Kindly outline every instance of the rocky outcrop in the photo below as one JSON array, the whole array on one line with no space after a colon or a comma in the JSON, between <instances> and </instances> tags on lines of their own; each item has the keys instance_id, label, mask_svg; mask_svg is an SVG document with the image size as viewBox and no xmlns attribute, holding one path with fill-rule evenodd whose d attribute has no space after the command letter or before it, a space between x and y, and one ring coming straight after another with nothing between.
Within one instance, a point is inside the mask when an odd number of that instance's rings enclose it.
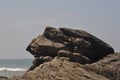
<instances>
[{"instance_id":1,"label":"rocky outcrop","mask_svg":"<svg viewBox=\"0 0 120 80\"><path fill-rule=\"evenodd\" d=\"M90 34L85 31L81 30L76 30L64 28L56 29L51 27L47 27L44 32L43 35L41 35L34 39L32 41L29 45L26 50L30 52L35 58L42 56L48 56L53 57L58 56L58 52L61 50L65 50L69 51L73 53L77 53L86 57L92 62L98 61L99 60L105 56L109 54L114 53L114 51L112 47L106 43L94 36Z\"/></svg>"},{"instance_id":2,"label":"rocky outcrop","mask_svg":"<svg viewBox=\"0 0 120 80\"><path fill-rule=\"evenodd\" d=\"M83 65L77 62L73 62L69 60L69 57L56 57L52 60L48 62L42 64L38 66L34 69L27 72L21 77L14 77L9 80L120 80L120 69L119 71L120 63L120 53L115 53L117 54L111 54L107 56L103 59L102 59L99 61L91 64L87 64Z\"/></svg>"},{"instance_id":3,"label":"rocky outcrop","mask_svg":"<svg viewBox=\"0 0 120 80\"><path fill-rule=\"evenodd\" d=\"M56 29L52 27L46 27L46 28L43 34L32 40L32 41L28 46L26 49L28 51L35 57L35 61L34 59L33 64L27 72L21 77L14 77L8 80L120 80L120 53L114 53L114 49L109 45L103 41L89 33L85 31L81 30L77 30L65 28L62 28Z\"/></svg>"},{"instance_id":4,"label":"rocky outcrop","mask_svg":"<svg viewBox=\"0 0 120 80\"><path fill-rule=\"evenodd\" d=\"M101 75L99 75L94 72L87 69L85 69L82 67L84 66L78 63L75 63L68 60L68 58L62 57L56 57L51 61L40 65L40 66L36 68L32 71L27 72L24 76L24 78L28 78L32 80L110 80Z\"/></svg>"}]
</instances>

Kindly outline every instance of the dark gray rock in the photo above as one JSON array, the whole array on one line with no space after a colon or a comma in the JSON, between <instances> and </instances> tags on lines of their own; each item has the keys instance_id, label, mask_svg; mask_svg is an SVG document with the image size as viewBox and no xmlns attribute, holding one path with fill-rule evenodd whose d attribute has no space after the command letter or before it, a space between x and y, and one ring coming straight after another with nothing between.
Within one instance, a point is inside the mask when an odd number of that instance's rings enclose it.
<instances>
[{"instance_id":1,"label":"dark gray rock","mask_svg":"<svg viewBox=\"0 0 120 80\"><path fill-rule=\"evenodd\" d=\"M37 58L41 56L51 56L52 57L57 56L57 52L62 49L67 49L66 45L65 45L61 43L50 40L43 36L38 36L38 38L34 39L27 48L26 50L30 52L32 52L30 53L34 55L33 56Z\"/></svg>"},{"instance_id":2,"label":"dark gray rock","mask_svg":"<svg viewBox=\"0 0 120 80\"><path fill-rule=\"evenodd\" d=\"M68 36L64 35L62 31L54 28L52 27L46 27L45 32L44 30L43 36L44 36L49 39L53 41L62 43L65 44L63 43L68 42L69 38L70 37L66 37Z\"/></svg>"},{"instance_id":3,"label":"dark gray rock","mask_svg":"<svg viewBox=\"0 0 120 80\"><path fill-rule=\"evenodd\" d=\"M8 80L8 78L3 76L0 76L0 80Z\"/></svg>"},{"instance_id":4,"label":"dark gray rock","mask_svg":"<svg viewBox=\"0 0 120 80\"><path fill-rule=\"evenodd\" d=\"M82 63L80 64L84 64L91 63L91 60L90 60L86 57L79 53L73 53L69 51L65 50L60 50L58 53L58 57L68 57L70 61Z\"/></svg>"},{"instance_id":5,"label":"dark gray rock","mask_svg":"<svg viewBox=\"0 0 120 80\"><path fill-rule=\"evenodd\" d=\"M85 31L81 30L76 30L64 28L60 28L59 30L52 27L46 27L45 31L44 31L43 35L36 37L38 38L33 39L33 40L28 46L26 50L30 52L32 54L37 58L41 56L49 56L54 57L58 55L58 51L63 50L67 50L73 53L79 53L83 55L89 59L93 62L97 61L101 59L107 55L110 54L114 53L114 51L112 47L103 41L94 36L90 34Z\"/></svg>"},{"instance_id":6,"label":"dark gray rock","mask_svg":"<svg viewBox=\"0 0 120 80\"><path fill-rule=\"evenodd\" d=\"M27 71L32 70L36 69L35 68L39 66L39 65L52 60L53 58L49 56L44 56L46 57L42 56L39 58L35 58L32 63L33 63L29 70Z\"/></svg>"},{"instance_id":7,"label":"dark gray rock","mask_svg":"<svg viewBox=\"0 0 120 80\"><path fill-rule=\"evenodd\" d=\"M74 40L73 42L74 46L77 46L78 50L77 48L77 51L91 59L93 61L97 61L105 56L109 54L114 53L114 51L112 47L103 41L87 32L82 30L76 30L65 28L60 28L60 29L66 36L76 38L74 39L78 38L79 40L78 41L78 45L76 45L74 44Z\"/></svg>"}]
</instances>

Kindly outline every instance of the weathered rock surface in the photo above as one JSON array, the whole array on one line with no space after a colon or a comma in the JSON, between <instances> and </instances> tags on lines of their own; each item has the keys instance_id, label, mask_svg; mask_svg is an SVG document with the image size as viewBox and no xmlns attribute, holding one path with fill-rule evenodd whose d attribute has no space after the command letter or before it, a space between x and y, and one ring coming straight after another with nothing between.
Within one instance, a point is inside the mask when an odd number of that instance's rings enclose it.
<instances>
[{"instance_id":1,"label":"weathered rock surface","mask_svg":"<svg viewBox=\"0 0 120 80\"><path fill-rule=\"evenodd\" d=\"M34 59L33 64L27 72L21 77L14 77L8 80L120 80L120 53L114 53L114 49L109 45L103 41L87 32L82 30L76 30L64 28L56 29L51 27L47 27L44 32L43 35L41 35L34 39L32 41L28 46L26 49L28 51L35 57L35 61Z\"/></svg>"},{"instance_id":2,"label":"weathered rock surface","mask_svg":"<svg viewBox=\"0 0 120 80\"><path fill-rule=\"evenodd\" d=\"M86 69L90 69L92 71L96 72L96 73L104 76L112 80L120 80L120 53L115 53L117 54L111 54L106 57L103 59L102 59L99 61L95 63L91 64L86 64Z\"/></svg>"},{"instance_id":3,"label":"weathered rock surface","mask_svg":"<svg viewBox=\"0 0 120 80\"><path fill-rule=\"evenodd\" d=\"M73 53L69 51L64 50L60 50L58 53L58 57L68 57L70 61L82 63L80 64L84 64L91 63L91 61L86 57L79 53Z\"/></svg>"},{"instance_id":4,"label":"weathered rock surface","mask_svg":"<svg viewBox=\"0 0 120 80\"><path fill-rule=\"evenodd\" d=\"M32 71L27 72L24 76L24 78L28 78L32 80L110 80L101 75L99 75L94 72L83 68L83 65L82 65L78 63L70 62L67 58L63 57L57 58L57 57L52 60L52 61L42 64Z\"/></svg>"},{"instance_id":5,"label":"weathered rock surface","mask_svg":"<svg viewBox=\"0 0 120 80\"><path fill-rule=\"evenodd\" d=\"M87 64L83 65L77 62L71 62L69 58L70 57L56 57L52 60L48 62L42 64L38 66L33 70L31 70L27 72L22 76L24 77L14 77L9 80L120 80L120 69L119 71L120 63L120 53L116 54L111 54L97 62L91 64Z\"/></svg>"},{"instance_id":6,"label":"weathered rock surface","mask_svg":"<svg viewBox=\"0 0 120 80\"><path fill-rule=\"evenodd\" d=\"M45 56L49 56L54 57L58 55L58 51L63 50L67 50L72 52L73 53L79 53L85 56L93 62L100 60L100 59L109 54L114 53L114 51L112 47L106 43L94 36L90 34L85 31L81 30L76 30L64 28L60 28L59 30L51 27L47 27L44 32L43 35L41 35L34 39L33 40L29 45L26 50L28 51L36 57Z\"/></svg>"}]
</instances>

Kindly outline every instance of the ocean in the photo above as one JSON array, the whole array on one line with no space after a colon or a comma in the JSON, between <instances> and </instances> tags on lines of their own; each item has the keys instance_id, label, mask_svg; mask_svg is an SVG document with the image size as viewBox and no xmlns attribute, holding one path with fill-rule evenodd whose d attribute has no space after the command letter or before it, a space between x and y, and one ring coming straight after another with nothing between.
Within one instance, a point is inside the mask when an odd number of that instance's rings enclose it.
<instances>
[{"instance_id":1,"label":"ocean","mask_svg":"<svg viewBox=\"0 0 120 80\"><path fill-rule=\"evenodd\" d=\"M33 59L0 59L0 76L10 77L14 76L18 76L19 74L19 76L23 75L25 71L29 69L32 64Z\"/></svg>"}]
</instances>

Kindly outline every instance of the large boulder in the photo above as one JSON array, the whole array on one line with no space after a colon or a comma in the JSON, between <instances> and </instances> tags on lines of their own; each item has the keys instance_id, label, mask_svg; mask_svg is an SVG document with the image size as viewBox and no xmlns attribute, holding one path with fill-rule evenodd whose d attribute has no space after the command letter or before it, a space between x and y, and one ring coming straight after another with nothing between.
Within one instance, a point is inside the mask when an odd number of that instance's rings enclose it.
<instances>
[{"instance_id":1,"label":"large boulder","mask_svg":"<svg viewBox=\"0 0 120 80\"><path fill-rule=\"evenodd\" d=\"M41 56L49 56L53 57L57 56L59 51L62 50L67 50L72 52L73 53L77 53L81 54L85 56L93 62L97 61L109 54L115 53L114 52L114 51L112 47L103 41L87 32L82 30L77 30L65 28L56 29L52 27L46 27L45 31L44 31L43 35L41 35L34 39L32 41L28 46L26 50L30 52L32 54L37 58Z\"/></svg>"}]
</instances>

